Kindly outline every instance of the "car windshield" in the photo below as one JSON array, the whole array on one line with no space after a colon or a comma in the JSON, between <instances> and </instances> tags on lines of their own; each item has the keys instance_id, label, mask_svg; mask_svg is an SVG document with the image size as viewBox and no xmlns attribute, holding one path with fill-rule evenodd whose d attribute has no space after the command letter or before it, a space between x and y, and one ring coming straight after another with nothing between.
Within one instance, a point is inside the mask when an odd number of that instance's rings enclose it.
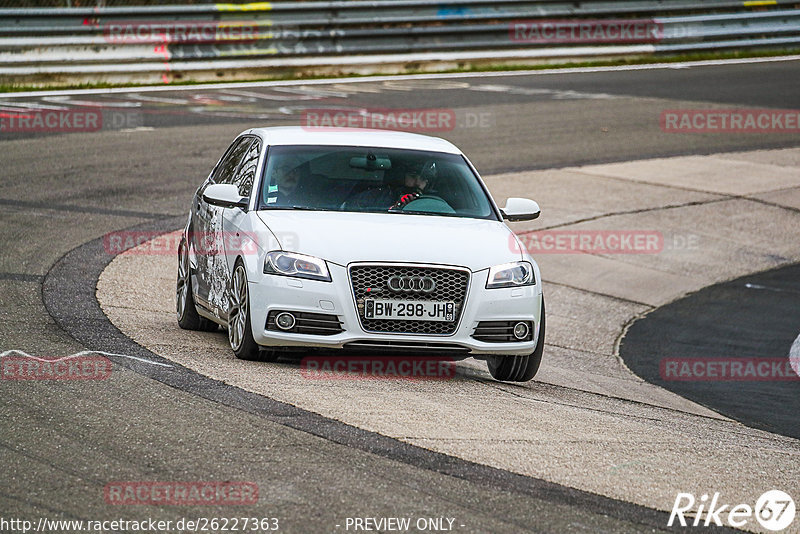
<instances>
[{"instance_id":1,"label":"car windshield","mask_svg":"<svg viewBox=\"0 0 800 534\"><path fill-rule=\"evenodd\" d=\"M258 209L295 209L437 215L476 218L496 218L486 193L464 158L458 154L372 147L313 146L270 146L259 197Z\"/></svg>"}]
</instances>

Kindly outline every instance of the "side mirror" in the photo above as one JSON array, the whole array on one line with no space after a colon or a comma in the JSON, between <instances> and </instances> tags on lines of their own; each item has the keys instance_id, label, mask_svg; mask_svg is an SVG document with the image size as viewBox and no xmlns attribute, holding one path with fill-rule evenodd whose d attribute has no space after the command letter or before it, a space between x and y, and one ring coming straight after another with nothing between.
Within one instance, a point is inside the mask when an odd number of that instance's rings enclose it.
<instances>
[{"instance_id":1,"label":"side mirror","mask_svg":"<svg viewBox=\"0 0 800 534\"><path fill-rule=\"evenodd\" d=\"M513 222L532 220L538 218L541 212L540 208L537 202L529 199L519 198L508 198L506 205L501 211L503 218Z\"/></svg>"},{"instance_id":2,"label":"side mirror","mask_svg":"<svg viewBox=\"0 0 800 534\"><path fill-rule=\"evenodd\" d=\"M248 199L239 195L239 191L237 186L232 184L213 184L206 187L202 194L203 200L212 205L227 208L237 207L246 210L248 206Z\"/></svg>"}]
</instances>

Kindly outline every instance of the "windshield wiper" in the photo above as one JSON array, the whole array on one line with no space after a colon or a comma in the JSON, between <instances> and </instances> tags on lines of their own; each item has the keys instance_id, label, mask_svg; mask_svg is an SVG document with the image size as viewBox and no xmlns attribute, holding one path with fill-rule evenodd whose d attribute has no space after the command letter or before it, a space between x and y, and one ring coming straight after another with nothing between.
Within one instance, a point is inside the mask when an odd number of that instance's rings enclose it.
<instances>
[{"instance_id":1,"label":"windshield wiper","mask_svg":"<svg viewBox=\"0 0 800 534\"><path fill-rule=\"evenodd\" d=\"M456 217L463 218L480 218L468 215L463 215L456 213L434 212L427 211L405 210L389 210L388 213L393 214L413 215L434 216Z\"/></svg>"},{"instance_id":2,"label":"windshield wiper","mask_svg":"<svg viewBox=\"0 0 800 534\"><path fill-rule=\"evenodd\" d=\"M340 211L335 209L327 208L295 205L287 206L266 205L261 209L278 210L294 210L317 211Z\"/></svg>"}]
</instances>

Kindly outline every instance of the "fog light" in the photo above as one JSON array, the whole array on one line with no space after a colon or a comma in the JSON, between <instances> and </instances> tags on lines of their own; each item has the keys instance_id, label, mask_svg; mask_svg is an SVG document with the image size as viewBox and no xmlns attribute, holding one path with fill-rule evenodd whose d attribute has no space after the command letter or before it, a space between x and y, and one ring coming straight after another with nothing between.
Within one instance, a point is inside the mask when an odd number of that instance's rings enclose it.
<instances>
[{"instance_id":1,"label":"fog light","mask_svg":"<svg viewBox=\"0 0 800 534\"><path fill-rule=\"evenodd\" d=\"M291 330L295 325L295 317L291 313L287 312L281 312L276 316L275 323L278 328L285 331Z\"/></svg>"},{"instance_id":2,"label":"fog light","mask_svg":"<svg viewBox=\"0 0 800 534\"><path fill-rule=\"evenodd\" d=\"M523 340L528 336L529 332L529 327L527 323L523 322L519 322L514 325L513 331L514 337L518 340Z\"/></svg>"}]
</instances>

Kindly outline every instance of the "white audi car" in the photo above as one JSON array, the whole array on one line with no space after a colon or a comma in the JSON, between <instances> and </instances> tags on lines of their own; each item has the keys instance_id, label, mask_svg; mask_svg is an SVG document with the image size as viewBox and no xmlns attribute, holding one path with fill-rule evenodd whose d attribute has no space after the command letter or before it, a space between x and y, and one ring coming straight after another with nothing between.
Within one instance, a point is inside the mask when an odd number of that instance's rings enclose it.
<instances>
[{"instance_id":1,"label":"white audi car","mask_svg":"<svg viewBox=\"0 0 800 534\"><path fill-rule=\"evenodd\" d=\"M179 249L177 291L177 317L181 328L207 330L225 327L237 358L271 360L288 350L332 349L407 356L438 355L457 359L472 357L486 360L492 377L506 381L528 381L536 374L543 354L545 313L539 268L504 221L530 220L539 216L539 206L532 200L511 198L501 210L495 203L473 165L453 144L438 138L400 132L369 130L311 130L298 127L248 129L236 138L195 194Z\"/></svg>"}]
</instances>

